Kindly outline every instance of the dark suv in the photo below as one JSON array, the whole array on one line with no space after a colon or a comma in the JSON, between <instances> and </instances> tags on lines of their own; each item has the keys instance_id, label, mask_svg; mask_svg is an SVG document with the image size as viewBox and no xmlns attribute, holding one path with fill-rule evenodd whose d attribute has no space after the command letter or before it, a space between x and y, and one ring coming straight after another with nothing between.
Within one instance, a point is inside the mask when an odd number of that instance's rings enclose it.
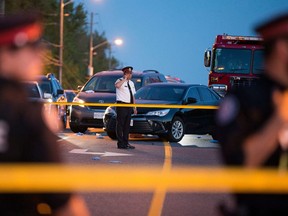
<instances>
[{"instance_id":1,"label":"dark suv","mask_svg":"<svg viewBox=\"0 0 288 216\"><path fill-rule=\"evenodd\" d=\"M46 75L41 75L38 80L39 84L40 87L43 93L47 93L51 94L51 102L67 102L67 99L64 93L64 91L62 87L57 79L54 75L54 74L49 73L45 76ZM62 127L65 128L66 128L67 117L66 112L66 107L65 105L61 106L57 105L57 110L59 119L60 119L63 124Z\"/></svg>"},{"instance_id":2,"label":"dark suv","mask_svg":"<svg viewBox=\"0 0 288 216\"><path fill-rule=\"evenodd\" d=\"M119 78L123 76L123 72L120 70L113 71L105 71L99 72L92 76L82 88L80 92L76 96L73 101L79 103L115 103L116 97L115 81ZM79 132L84 133L89 127L98 128L103 128L103 118L105 110L108 107L102 106L89 106L82 105L78 106L70 106L70 129L75 133ZM160 82L167 82L164 75L154 70L146 70L142 72L133 71L132 80L134 82L136 90L142 87L151 83Z\"/></svg>"}]
</instances>

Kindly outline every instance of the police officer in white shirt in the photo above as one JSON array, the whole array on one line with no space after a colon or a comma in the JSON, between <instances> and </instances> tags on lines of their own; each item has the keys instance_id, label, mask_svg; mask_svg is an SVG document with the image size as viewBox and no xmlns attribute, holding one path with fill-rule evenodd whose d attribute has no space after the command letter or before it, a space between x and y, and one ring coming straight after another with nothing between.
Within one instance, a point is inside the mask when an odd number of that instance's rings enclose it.
<instances>
[{"instance_id":1,"label":"police officer in white shirt","mask_svg":"<svg viewBox=\"0 0 288 216\"><path fill-rule=\"evenodd\" d=\"M131 117L133 110L135 115L137 112L136 108L130 107L116 107L117 116L116 123L116 132L118 141L116 146L120 149L134 149L136 148L128 143L129 137L129 132ZM116 102L120 104L134 104L135 102L134 94L136 92L134 84L131 80L133 67L129 66L122 68L123 73L123 77L119 79L115 82L116 92Z\"/></svg>"}]
</instances>

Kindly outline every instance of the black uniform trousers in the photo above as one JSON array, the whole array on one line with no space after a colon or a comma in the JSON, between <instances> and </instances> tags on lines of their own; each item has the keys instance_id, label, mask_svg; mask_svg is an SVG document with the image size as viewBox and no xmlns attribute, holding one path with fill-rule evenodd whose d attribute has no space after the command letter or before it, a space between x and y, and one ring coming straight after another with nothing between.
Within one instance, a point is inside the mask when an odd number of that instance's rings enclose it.
<instances>
[{"instance_id":1,"label":"black uniform trousers","mask_svg":"<svg viewBox=\"0 0 288 216\"><path fill-rule=\"evenodd\" d=\"M118 147L124 147L128 145L129 136L129 132L130 126L131 116L133 109L132 107L116 107L117 116L116 123L116 133L118 141L117 144ZM117 101L117 103L123 103L125 102Z\"/></svg>"}]
</instances>

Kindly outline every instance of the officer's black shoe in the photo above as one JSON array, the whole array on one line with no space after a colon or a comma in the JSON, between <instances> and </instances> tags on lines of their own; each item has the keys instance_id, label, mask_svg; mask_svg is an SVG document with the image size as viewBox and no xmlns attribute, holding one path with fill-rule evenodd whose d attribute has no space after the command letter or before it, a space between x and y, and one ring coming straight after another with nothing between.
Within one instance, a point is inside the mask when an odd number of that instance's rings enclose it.
<instances>
[{"instance_id":1,"label":"officer's black shoe","mask_svg":"<svg viewBox=\"0 0 288 216\"><path fill-rule=\"evenodd\" d=\"M128 149L128 147L126 146L120 145L116 146L119 148L117 149Z\"/></svg>"},{"instance_id":2,"label":"officer's black shoe","mask_svg":"<svg viewBox=\"0 0 288 216\"><path fill-rule=\"evenodd\" d=\"M135 149L135 147L129 144L127 144L126 148L129 149Z\"/></svg>"}]
</instances>

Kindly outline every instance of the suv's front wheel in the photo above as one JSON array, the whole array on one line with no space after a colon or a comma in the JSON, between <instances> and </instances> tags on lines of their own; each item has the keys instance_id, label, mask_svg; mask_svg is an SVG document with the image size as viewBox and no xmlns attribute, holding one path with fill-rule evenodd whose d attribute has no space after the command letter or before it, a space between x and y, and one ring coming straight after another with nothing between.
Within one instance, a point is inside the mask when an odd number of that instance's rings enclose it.
<instances>
[{"instance_id":1,"label":"suv's front wheel","mask_svg":"<svg viewBox=\"0 0 288 216\"><path fill-rule=\"evenodd\" d=\"M80 132L81 133L85 133L88 128L84 126L79 126L72 123L68 124L70 125L70 128L72 132L76 133Z\"/></svg>"}]
</instances>

